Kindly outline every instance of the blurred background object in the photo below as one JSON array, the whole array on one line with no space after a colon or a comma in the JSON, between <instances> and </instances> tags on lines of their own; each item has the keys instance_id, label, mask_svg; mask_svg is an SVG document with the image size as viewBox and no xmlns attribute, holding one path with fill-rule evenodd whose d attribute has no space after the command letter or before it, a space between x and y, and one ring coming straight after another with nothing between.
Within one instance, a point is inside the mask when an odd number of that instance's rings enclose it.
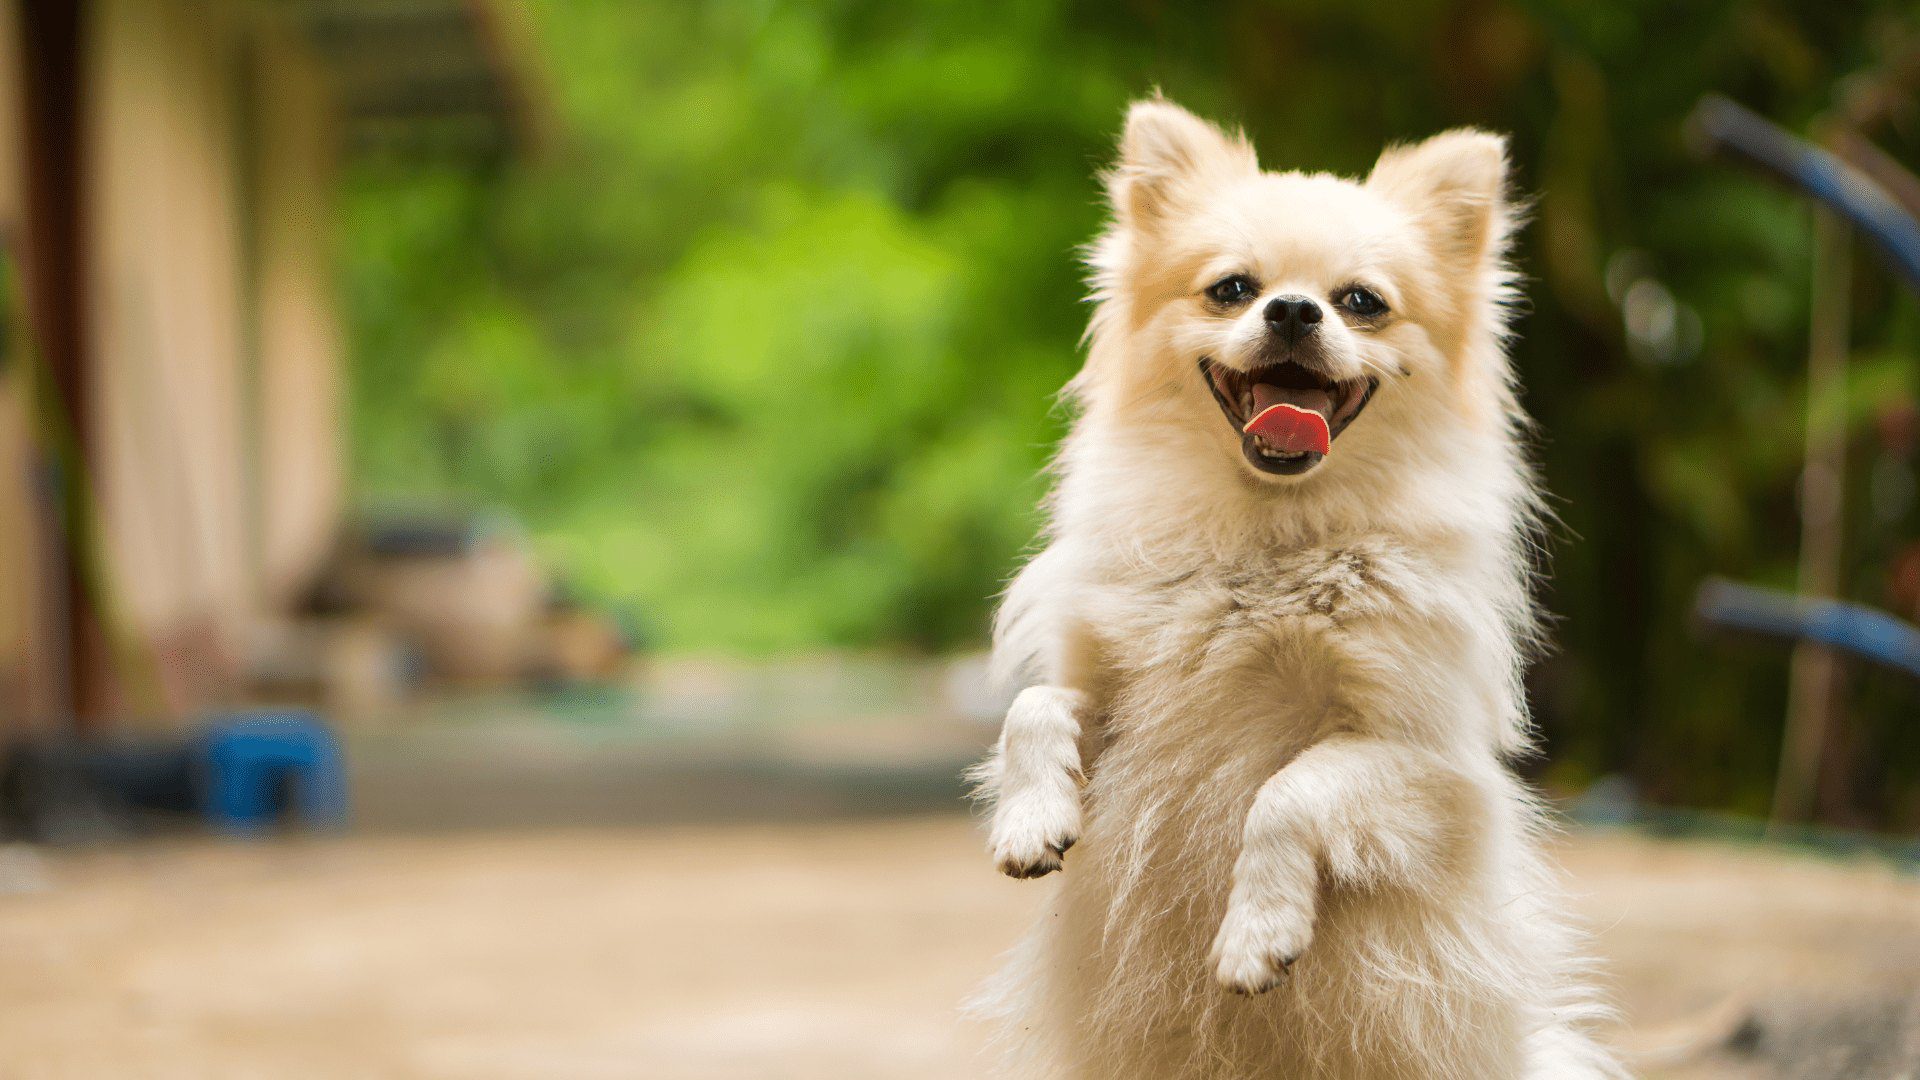
<instances>
[{"instance_id":1,"label":"blurred background object","mask_svg":"<svg viewBox=\"0 0 1920 1080\"><path fill-rule=\"evenodd\" d=\"M1706 621L1751 630L1767 627L1793 641L1786 724L1771 817L1776 827L1806 819L1819 793L1821 757L1840 725L1846 699L1839 679L1847 652L1920 676L1920 629L1894 616L1835 600L1841 584L1848 430L1844 418L1827 403L1845 394L1850 344L1852 233L1857 228L1912 295L1920 292L1920 199L1902 200L1920 190L1920 180L1883 154L1844 118L1823 121L1825 141L1840 147L1845 158L1800 140L1735 103L1710 95L1693 111L1688 136L1704 151L1745 159L1813 202L1814 229L1805 449L1801 476L1801 533L1795 600L1712 580L1702 586L1695 609Z\"/></svg>"},{"instance_id":2,"label":"blurred background object","mask_svg":"<svg viewBox=\"0 0 1920 1080\"><path fill-rule=\"evenodd\" d=\"M1365 172L1382 145L1462 123L1510 132L1520 185L1537 200L1517 255L1529 282L1514 349L1557 522L1543 562L1555 644L1528 681L1544 753L1522 765L1581 820L1665 837L1579 830L1566 849L1638 1027L1749 996L1731 1035L1659 1076L1868 1075L1912 1033L1910 971L1920 967L1920 728L1913 685L1891 669L1839 661L1801 755L1783 742L1790 666L1777 640L1744 648L1695 635L1694 589L1711 577L1920 617L1920 309L1861 243L1818 241L1809 205L1757 175L1691 154L1684 122L1705 93L1720 93L1862 171L1899 202L1920 152L1920 26L1909 4L1442 1L1369 7L1050 0L934 5L768 0L0 0L0 736L0 832L0 942L0 1040L47 1070L98 1074L131 1052L189 1074L751 1076L975 1075L951 1007L1031 910L1034 892L994 879L963 819L960 767L979 756L1005 703L981 664L992 598L1029 546L1087 310L1076 252L1100 224L1099 180L1125 102L1150 88L1247 129L1271 167ZM245 770L262 815L299 821L301 768L333 761L352 805L351 832L231 849L179 828L216 807L211 746L267 725L270 765ZM303 992L224 996L219 972ZM1757 820L1790 802L1793 825L1763 847ZM57 840L145 838L98 851L56 851ZM1814 763L1784 800L1782 761Z\"/></svg>"},{"instance_id":3,"label":"blurred background object","mask_svg":"<svg viewBox=\"0 0 1920 1080\"><path fill-rule=\"evenodd\" d=\"M1809 394L1804 361L1813 293L1810 209L1761 177L1690 155L1683 121L1704 92L1720 91L1801 134L1840 133L1895 161L1914 159L1915 29L1900 4L1657 8L1463 3L1330 15L1288 4L1235 4L1200 17L1155 3L1099 14L1071 3L898 13L855 4L531 9L556 116L547 159L475 173L363 158L348 178L344 250L354 342L356 480L367 497L512 507L541 555L596 601L641 612L662 650L760 656L833 647L938 653L979 644L992 597L1032 535L1040 466L1062 427L1049 398L1074 368L1085 312L1069 259L1099 222L1097 183L1121 103L1147 86L1246 126L1271 165L1363 172L1382 143L1465 122L1512 131L1521 184L1539 197L1519 258L1531 281L1516 353L1560 525L1550 551L1555 650L1531 679L1551 783L1571 791L1609 773L1633 776L1653 801L1765 815L1774 800L1789 677L1779 651L1702 646L1685 618L1694 584L1714 574L1792 590L1800 576L1801 477L1808 418L1832 415L1847 491L1832 493L1837 595L1885 607L1898 554L1916 535L1911 448L1876 435L1916 402L1914 306L1888 274L1861 272L1846 292L1849 362L1829 394ZM1832 824L1920 829L1920 746L1907 689L1879 673L1847 671L1847 709L1810 812Z\"/></svg>"},{"instance_id":4,"label":"blurred background object","mask_svg":"<svg viewBox=\"0 0 1920 1080\"><path fill-rule=\"evenodd\" d=\"M386 152L501 154L535 121L516 102L523 77L500 45L492 7L460 3L19 3L7 17L5 226L17 270L7 369L10 506L6 583L5 711L14 727L165 725L246 696L250 639L278 620L296 616L327 566L351 495L344 433L345 341L334 284L335 203L340 152L374 145Z\"/></svg>"}]
</instances>

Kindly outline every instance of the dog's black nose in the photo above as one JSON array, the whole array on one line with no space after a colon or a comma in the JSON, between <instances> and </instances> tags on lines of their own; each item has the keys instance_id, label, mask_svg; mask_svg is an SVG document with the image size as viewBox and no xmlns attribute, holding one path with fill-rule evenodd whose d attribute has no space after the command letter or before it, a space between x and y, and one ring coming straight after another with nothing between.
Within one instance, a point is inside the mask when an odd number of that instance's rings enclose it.
<instances>
[{"instance_id":1,"label":"dog's black nose","mask_svg":"<svg viewBox=\"0 0 1920 1080\"><path fill-rule=\"evenodd\" d=\"M1295 342L1314 330L1316 326L1324 317L1324 312L1316 302L1307 297L1295 295L1285 295L1272 299L1263 310L1263 318L1273 332L1278 334L1289 343Z\"/></svg>"}]
</instances>

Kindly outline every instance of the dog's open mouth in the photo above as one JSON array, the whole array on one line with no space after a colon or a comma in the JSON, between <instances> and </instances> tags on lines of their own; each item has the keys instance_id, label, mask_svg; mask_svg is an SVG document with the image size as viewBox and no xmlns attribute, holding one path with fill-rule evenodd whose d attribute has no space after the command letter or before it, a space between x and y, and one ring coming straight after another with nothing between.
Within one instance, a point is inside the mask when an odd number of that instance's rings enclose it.
<instances>
[{"instance_id":1,"label":"dog's open mouth","mask_svg":"<svg viewBox=\"0 0 1920 1080\"><path fill-rule=\"evenodd\" d=\"M1336 380L1292 360L1263 365L1245 373L1202 357L1199 367L1222 411L1241 436L1243 453L1255 468L1272 474L1295 475L1311 469L1330 451L1331 442L1362 412L1379 382L1371 378Z\"/></svg>"}]
</instances>

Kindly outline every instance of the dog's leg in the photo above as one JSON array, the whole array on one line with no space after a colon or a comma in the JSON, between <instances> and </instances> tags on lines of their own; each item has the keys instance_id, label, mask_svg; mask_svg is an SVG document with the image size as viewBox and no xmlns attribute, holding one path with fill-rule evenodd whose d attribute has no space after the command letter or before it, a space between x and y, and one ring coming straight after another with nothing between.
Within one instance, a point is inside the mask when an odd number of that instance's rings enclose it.
<instances>
[{"instance_id":1,"label":"dog's leg","mask_svg":"<svg viewBox=\"0 0 1920 1080\"><path fill-rule=\"evenodd\" d=\"M1473 789L1466 778L1429 753L1377 738L1343 732L1315 744L1277 772L1258 792L1248 814L1226 914L1211 951L1217 979L1230 990L1253 995L1274 988L1310 943L1323 871L1329 884L1423 890L1441 885L1466 830Z\"/></svg>"},{"instance_id":2,"label":"dog's leg","mask_svg":"<svg viewBox=\"0 0 1920 1080\"><path fill-rule=\"evenodd\" d=\"M1054 686L1035 686L1022 691L1010 706L995 753L976 772L983 794L994 796L990 846L1000 871L1017 878L1039 877L1061 868L1063 855L1079 837L1081 818L1080 786L1085 782L1080 749L1081 719L1087 700L1083 691Z\"/></svg>"}]
</instances>

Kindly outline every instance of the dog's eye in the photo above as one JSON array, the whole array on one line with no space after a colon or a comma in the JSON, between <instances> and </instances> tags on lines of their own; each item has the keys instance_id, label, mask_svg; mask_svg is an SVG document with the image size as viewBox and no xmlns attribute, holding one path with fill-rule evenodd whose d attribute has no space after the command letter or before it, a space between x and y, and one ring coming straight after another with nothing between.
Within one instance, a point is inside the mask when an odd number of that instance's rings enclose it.
<instances>
[{"instance_id":1,"label":"dog's eye","mask_svg":"<svg viewBox=\"0 0 1920 1080\"><path fill-rule=\"evenodd\" d=\"M1238 305L1250 300L1258 292L1256 283L1247 276L1235 274L1224 278L1208 287L1206 293L1215 302L1225 305Z\"/></svg>"},{"instance_id":2,"label":"dog's eye","mask_svg":"<svg viewBox=\"0 0 1920 1080\"><path fill-rule=\"evenodd\" d=\"M1387 309L1385 302L1373 291L1361 286L1354 286L1347 289L1336 297L1336 303L1358 316L1371 317L1383 314Z\"/></svg>"}]
</instances>

